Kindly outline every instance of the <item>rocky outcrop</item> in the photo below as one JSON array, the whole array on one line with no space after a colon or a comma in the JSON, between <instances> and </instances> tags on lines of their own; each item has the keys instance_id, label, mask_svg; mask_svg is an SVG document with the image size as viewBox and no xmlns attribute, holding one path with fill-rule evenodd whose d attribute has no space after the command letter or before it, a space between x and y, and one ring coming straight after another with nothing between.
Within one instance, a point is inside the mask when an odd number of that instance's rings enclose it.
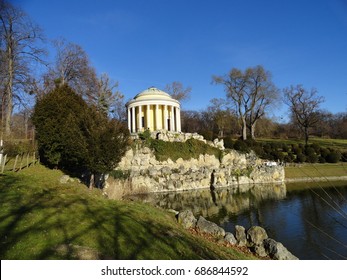
<instances>
[{"instance_id":1,"label":"rocky outcrop","mask_svg":"<svg viewBox=\"0 0 347 280\"><path fill-rule=\"evenodd\" d=\"M117 170L128 175L125 186L128 193L141 193L188 190L203 188L216 188L237 186L251 184L279 182L284 182L284 170L282 166L268 166L253 153L247 154L242 154L234 150L226 151L223 152L223 157L219 159L212 155L207 154L201 155L196 159L184 160L180 158L175 161L170 159L163 161L157 161L152 150L147 147L140 147L128 150L118 165ZM107 195L112 198L112 180L109 179L104 190ZM114 182L119 189L119 182Z\"/></svg>"},{"instance_id":2,"label":"rocky outcrop","mask_svg":"<svg viewBox=\"0 0 347 280\"><path fill-rule=\"evenodd\" d=\"M269 238L264 228L257 226L253 226L247 230L243 226L235 225L235 235L229 232L225 232L224 229L200 216L197 221L191 210L185 210L178 213L177 216L178 223L182 225L184 228L188 229L192 228L201 233L208 234L217 239L219 239L219 244L225 243L236 246L246 248L260 257L268 257L275 260L298 260L298 258L291 253L282 243L278 242L273 239Z\"/></svg>"}]
</instances>

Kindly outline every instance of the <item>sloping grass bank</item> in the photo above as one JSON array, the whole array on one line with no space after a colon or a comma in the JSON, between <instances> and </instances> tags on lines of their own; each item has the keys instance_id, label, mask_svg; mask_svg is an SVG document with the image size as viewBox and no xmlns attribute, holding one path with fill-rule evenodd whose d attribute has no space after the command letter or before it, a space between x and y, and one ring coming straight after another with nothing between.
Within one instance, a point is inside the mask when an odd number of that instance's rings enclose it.
<instances>
[{"instance_id":1,"label":"sloping grass bank","mask_svg":"<svg viewBox=\"0 0 347 280\"><path fill-rule=\"evenodd\" d=\"M0 177L0 259L152 259L248 259L253 257L235 249L223 247L197 236L191 234L178 225L173 214L142 203L113 201L105 199L98 190L90 191L84 186L76 182L63 184L59 183L59 179L62 175L61 171L47 169L39 164L17 173L6 173Z\"/></svg>"}]
</instances>

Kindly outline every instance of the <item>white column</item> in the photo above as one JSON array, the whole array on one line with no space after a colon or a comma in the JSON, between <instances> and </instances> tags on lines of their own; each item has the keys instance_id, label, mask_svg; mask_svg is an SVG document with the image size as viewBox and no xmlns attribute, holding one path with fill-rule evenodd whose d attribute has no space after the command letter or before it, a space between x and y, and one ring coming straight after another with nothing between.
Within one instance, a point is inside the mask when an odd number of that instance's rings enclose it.
<instances>
[{"instance_id":1,"label":"white column","mask_svg":"<svg viewBox=\"0 0 347 280\"><path fill-rule=\"evenodd\" d=\"M160 105L156 104L155 109L155 116L156 120L155 125L155 127L156 125L155 130L159 130L159 106Z\"/></svg>"},{"instance_id":2,"label":"white column","mask_svg":"<svg viewBox=\"0 0 347 280\"><path fill-rule=\"evenodd\" d=\"M180 132L181 132L181 127L180 112L180 108L178 107L176 107L176 111L177 127L177 131Z\"/></svg>"},{"instance_id":3,"label":"white column","mask_svg":"<svg viewBox=\"0 0 347 280\"><path fill-rule=\"evenodd\" d=\"M136 132L136 116L135 107L130 108L132 109L132 121L131 119L132 123L131 128L131 132Z\"/></svg>"},{"instance_id":4,"label":"white column","mask_svg":"<svg viewBox=\"0 0 347 280\"><path fill-rule=\"evenodd\" d=\"M146 125L146 130L147 128L150 129L150 123L151 125L150 118L150 105L147 105L146 110L146 123L145 121Z\"/></svg>"},{"instance_id":5,"label":"white column","mask_svg":"<svg viewBox=\"0 0 347 280\"><path fill-rule=\"evenodd\" d=\"M167 123L168 115L168 106L166 105L164 105L164 129L167 130L168 130L168 121Z\"/></svg>"},{"instance_id":6,"label":"white column","mask_svg":"<svg viewBox=\"0 0 347 280\"><path fill-rule=\"evenodd\" d=\"M142 106L140 106L142 105L138 106L139 110L138 117L138 131L142 131Z\"/></svg>"},{"instance_id":7,"label":"white column","mask_svg":"<svg viewBox=\"0 0 347 280\"><path fill-rule=\"evenodd\" d=\"M131 134L131 119L130 108L127 108L127 112L128 120L127 118L128 124L128 128Z\"/></svg>"},{"instance_id":8,"label":"white column","mask_svg":"<svg viewBox=\"0 0 347 280\"><path fill-rule=\"evenodd\" d=\"M171 123L170 125L171 131L175 131L175 126L174 111L174 106L171 106L171 112L170 123Z\"/></svg>"}]
</instances>

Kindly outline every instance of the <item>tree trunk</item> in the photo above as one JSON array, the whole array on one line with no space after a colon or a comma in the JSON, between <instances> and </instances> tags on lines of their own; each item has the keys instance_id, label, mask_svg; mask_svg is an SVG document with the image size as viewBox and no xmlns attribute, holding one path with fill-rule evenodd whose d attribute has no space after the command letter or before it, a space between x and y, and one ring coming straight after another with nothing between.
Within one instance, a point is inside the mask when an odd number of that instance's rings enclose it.
<instances>
[{"instance_id":1,"label":"tree trunk","mask_svg":"<svg viewBox=\"0 0 347 280\"><path fill-rule=\"evenodd\" d=\"M255 122L251 124L250 131L251 135L251 139L256 139L255 135L256 121Z\"/></svg>"},{"instance_id":2,"label":"tree trunk","mask_svg":"<svg viewBox=\"0 0 347 280\"><path fill-rule=\"evenodd\" d=\"M242 140L245 140L243 141L247 140L247 128L246 119L243 115L242 120Z\"/></svg>"},{"instance_id":3,"label":"tree trunk","mask_svg":"<svg viewBox=\"0 0 347 280\"><path fill-rule=\"evenodd\" d=\"M95 179L94 181L95 177L93 172L90 177L89 188L91 190L92 190L95 184Z\"/></svg>"},{"instance_id":4,"label":"tree trunk","mask_svg":"<svg viewBox=\"0 0 347 280\"><path fill-rule=\"evenodd\" d=\"M224 138L224 135L223 130L222 128L219 132L219 136L220 138Z\"/></svg>"},{"instance_id":5,"label":"tree trunk","mask_svg":"<svg viewBox=\"0 0 347 280\"><path fill-rule=\"evenodd\" d=\"M305 145L308 145L309 135L308 127L304 127L304 132L305 136L304 134L305 140Z\"/></svg>"},{"instance_id":6,"label":"tree trunk","mask_svg":"<svg viewBox=\"0 0 347 280\"><path fill-rule=\"evenodd\" d=\"M8 58L8 81L6 89L6 94L5 103L6 101L5 110L5 134L6 136L10 136L11 132L11 124L13 105L13 76L14 72L13 63L13 51L11 45L9 44L7 52Z\"/></svg>"}]
</instances>

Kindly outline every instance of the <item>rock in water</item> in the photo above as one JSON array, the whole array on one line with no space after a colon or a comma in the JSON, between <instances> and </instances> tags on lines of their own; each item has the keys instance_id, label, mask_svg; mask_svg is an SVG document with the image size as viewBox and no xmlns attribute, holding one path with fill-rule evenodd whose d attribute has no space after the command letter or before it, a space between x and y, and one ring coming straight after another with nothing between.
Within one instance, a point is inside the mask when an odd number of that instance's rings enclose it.
<instances>
[{"instance_id":1,"label":"rock in water","mask_svg":"<svg viewBox=\"0 0 347 280\"><path fill-rule=\"evenodd\" d=\"M274 240L270 238L268 238L264 240L264 246L266 251L270 257L276 260L298 260L298 258L291 253L289 252L287 248L283 246L283 244Z\"/></svg>"}]
</instances>

